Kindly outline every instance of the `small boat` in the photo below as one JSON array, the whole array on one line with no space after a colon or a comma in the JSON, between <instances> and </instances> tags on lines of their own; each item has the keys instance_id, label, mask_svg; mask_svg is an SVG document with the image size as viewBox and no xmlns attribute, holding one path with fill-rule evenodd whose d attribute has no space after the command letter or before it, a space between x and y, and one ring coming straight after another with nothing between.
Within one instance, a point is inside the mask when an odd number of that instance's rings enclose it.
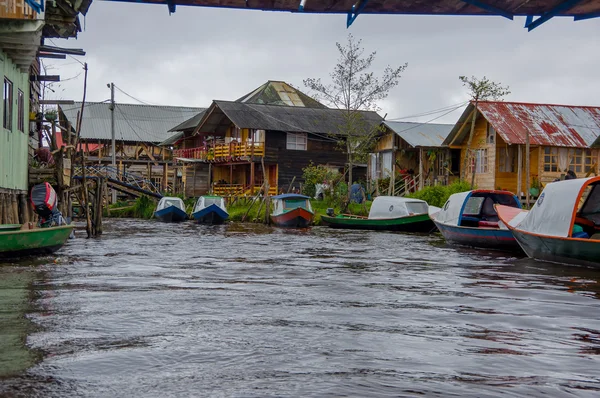
<instances>
[{"instance_id":1,"label":"small boat","mask_svg":"<svg viewBox=\"0 0 600 398\"><path fill-rule=\"evenodd\" d=\"M271 221L276 225L281 227L304 228L308 227L313 222L314 214L308 196L297 194L280 194L282 195L273 196L274 209L271 215Z\"/></svg>"},{"instance_id":2,"label":"small boat","mask_svg":"<svg viewBox=\"0 0 600 398\"><path fill-rule=\"evenodd\" d=\"M519 246L509 229L500 223L494 206L498 204L520 209L522 204L512 192L496 190L474 190L451 195L441 210L431 217L447 242L474 247L515 251L520 251Z\"/></svg>"},{"instance_id":3,"label":"small boat","mask_svg":"<svg viewBox=\"0 0 600 398\"><path fill-rule=\"evenodd\" d=\"M196 203L192 217L200 223L217 224L223 223L229 216L229 215L226 209L224 197L218 196L210 196L201 196Z\"/></svg>"},{"instance_id":4,"label":"small boat","mask_svg":"<svg viewBox=\"0 0 600 398\"><path fill-rule=\"evenodd\" d=\"M50 254L60 249L66 242L73 230L74 225L64 225L41 228L40 227L29 229L26 226L24 230L20 224L11 224L9 225L0 225L0 258L29 256L31 255Z\"/></svg>"},{"instance_id":5,"label":"small boat","mask_svg":"<svg viewBox=\"0 0 600 398\"><path fill-rule=\"evenodd\" d=\"M188 219L188 216L185 210L185 206L183 200L177 197L162 197L159 202L154 213L155 217L164 222L179 222Z\"/></svg>"},{"instance_id":6,"label":"small boat","mask_svg":"<svg viewBox=\"0 0 600 398\"><path fill-rule=\"evenodd\" d=\"M600 177L585 178L560 181L547 184L530 211L497 206L498 215L512 233L526 254L532 258L546 261L600 267Z\"/></svg>"},{"instance_id":7,"label":"small boat","mask_svg":"<svg viewBox=\"0 0 600 398\"><path fill-rule=\"evenodd\" d=\"M436 228L433 222L429 216L429 207L426 201L401 197L383 196L376 197L371 206L368 217L342 214L335 216L321 216L321 220L331 228L375 230L414 232L430 232Z\"/></svg>"}]
</instances>

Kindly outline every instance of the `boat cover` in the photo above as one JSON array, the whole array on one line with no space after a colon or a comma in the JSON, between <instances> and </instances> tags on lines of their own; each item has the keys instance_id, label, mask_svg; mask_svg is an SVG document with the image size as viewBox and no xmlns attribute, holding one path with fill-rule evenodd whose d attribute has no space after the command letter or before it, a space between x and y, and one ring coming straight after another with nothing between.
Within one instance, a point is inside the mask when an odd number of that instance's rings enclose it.
<instances>
[{"instance_id":1,"label":"boat cover","mask_svg":"<svg viewBox=\"0 0 600 398\"><path fill-rule=\"evenodd\" d=\"M214 204L226 212L225 201L223 197L219 196L211 196L207 195L205 196L201 196L197 201L194 209L194 213L197 212Z\"/></svg>"},{"instance_id":2,"label":"boat cover","mask_svg":"<svg viewBox=\"0 0 600 398\"><path fill-rule=\"evenodd\" d=\"M162 210L171 206L174 206L184 211L185 211L185 207L184 203L182 199L177 197L165 197L161 198L157 206L156 211L158 211Z\"/></svg>"},{"instance_id":3,"label":"boat cover","mask_svg":"<svg viewBox=\"0 0 600 398\"><path fill-rule=\"evenodd\" d=\"M600 177L586 178L560 181L547 184L531 210L524 216L516 217L508 223L513 227L526 232L550 236L563 237L569 237L571 232L575 214L582 204L582 195L586 187L591 183L600 182Z\"/></svg>"},{"instance_id":4,"label":"boat cover","mask_svg":"<svg viewBox=\"0 0 600 398\"><path fill-rule=\"evenodd\" d=\"M471 195L470 191L451 195L444 205L442 209L435 216L435 221L439 222L446 225L458 226L463 207L465 203Z\"/></svg>"},{"instance_id":5,"label":"boat cover","mask_svg":"<svg viewBox=\"0 0 600 398\"><path fill-rule=\"evenodd\" d=\"M274 209L272 215L275 216L279 215L296 208L304 208L312 213L313 211L308 197L303 195L295 194L283 194L281 195L273 196L272 199L273 199Z\"/></svg>"},{"instance_id":6,"label":"boat cover","mask_svg":"<svg viewBox=\"0 0 600 398\"><path fill-rule=\"evenodd\" d=\"M379 196L373 200L369 214L369 219L384 219L405 217L410 215L423 214L428 214L428 203L422 200L401 197L385 196Z\"/></svg>"}]
</instances>

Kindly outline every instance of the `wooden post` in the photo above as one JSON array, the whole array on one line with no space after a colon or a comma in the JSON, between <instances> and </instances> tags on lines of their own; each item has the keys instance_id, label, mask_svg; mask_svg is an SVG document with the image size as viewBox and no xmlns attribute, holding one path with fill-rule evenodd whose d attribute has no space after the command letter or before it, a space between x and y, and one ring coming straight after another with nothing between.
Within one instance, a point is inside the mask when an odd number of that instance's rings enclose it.
<instances>
[{"instance_id":1,"label":"wooden post","mask_svg":"<svg viewBox=\"0 0 600 398\"><path fill-rule=\"evenodd\" d=\"M147 167L147 180L150 181L151 181L152 177L152 167L150 162L148 160Z\"/></svg>"},{"instance_id":2,"label":"wooden post","mask_svg":"<svg viewBox=\"0 0 600 398\"><path fill-rule=\"evenodd\" d=\"M4 194L0 192L0 224L5 224L9 223L5 220L5 216L4 207L5 201Z\"/></svg>"},{"instance_id":3,"label":"wooden post","mask_svg":"<svg viewBox=\"0 0 600 398\"><path fill-rule=\"evenodd\" d=\"M208 190L209 194L213 194L212 175L212 163L209 163L208 178Z\"/></svg>"},{"instance_id":4,"label":"wooden post","mask_svg":"<svg viewBox=\"0 0 600 398\"><path fill-rule=\"evenodd\" d=\"M255 164L252 160L251 162L250 165L250 185L252 194L254 194L255 178ZM252 145L252 150L253 152L254 145ZM254 135L253 138L254 140Z\"/></svg>"},{"instance_id":5,"label":"wooden post","mask_svg":"<svg viewBox=\"0 0 600 398\"><path fill-rule=\"evenodd\" d=\"M95 225L96 235L102 235L102 219L103 213L102 215L103 207L103 190L105 182L104 178L98 178L96 184L96 210Z\"/></svg>"},{"instance_id":6,"label":"wooden post","mask_svg":"<svg viewBox=\"0 0 600 398\"><path fill-rule=\"evenodd\" d=\"M21 194L19 200L20 198L21 216L21 220L23 224L27 224L30 220L29 215L27 199L27 195L25 194Z\"/></svg>"},{"instance_id":7,"label":"wooden post","mask_svg":"<svg viewBox=\"0 0 600 398\"><path fill-rule=\"evenodd\" d=\"M530 196L529 198L530 180L530 147L529 132L527 128L525 129L526 133L526 155L525 159L526 167L525 165L526 171L526 200L527 208L529 208L529 202Z\"/></svg>"},{"instance_id":8,"label":"wooden post","mask_svg":"<svg viewBox=\"0 0 600 398\"><path fill-rule=\"evenodd\" d=\"M162 186L162 190L166 192L168 188L168 166L166 162L163 166L163 171Z\"/></svg>"},{"instance_id":9,"label":"wooden post","mask_svg":"<svg viewBox=\"0 0 600 398\"><path fill-rule=\"evenodd\" d=\"M423 148L419 148L419 184L418 186L419 190L423 189L424 185L424 177L423 158Z\"/></svg>"},{"instance_id":10,"label":"wooden post","mask_svg":"<svg viewBox=\"0 0 600 398\"><path fill-rule=\"evenodd\" d=\"M517 172L517 195L519 198L519 200L521 200L522 192L522 170L523 166L522 155L522 146L518 144L517 149L518 147Z\"/></svg>"},{"instance_id":11,"label":"wooden post","mask_svg":"<svg viewBox=\"0 0 600 398\"><path fill-rule=\"evenodd\" d=\"M265 224L269 225L270 223L270 198L269 194L270 184L269 178L264 162L264 158L265 157L261 158L261 164L263 172L264 187L265 207Z\"/></svg>"}]
</instances>

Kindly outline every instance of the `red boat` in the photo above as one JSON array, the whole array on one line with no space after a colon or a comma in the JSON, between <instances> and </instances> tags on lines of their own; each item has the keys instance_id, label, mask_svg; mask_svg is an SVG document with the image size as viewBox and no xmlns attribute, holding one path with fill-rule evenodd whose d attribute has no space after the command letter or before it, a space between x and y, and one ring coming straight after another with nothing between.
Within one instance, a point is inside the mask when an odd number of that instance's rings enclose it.
<instances>
[{"instance_id":1,"label":"red boat","mask_svg":"<svg viewBox=\"0 0 600 398\"><path fill-rule=\"evenodd\" d=\"M271 215L271 220L274 225L282 227L303 228L309 227L314 218L314 213L310 204L309 197L307 196L296 194L283 194L281 195L273 196L274 204L274 209Z\"/></svg>"}]
</instances>

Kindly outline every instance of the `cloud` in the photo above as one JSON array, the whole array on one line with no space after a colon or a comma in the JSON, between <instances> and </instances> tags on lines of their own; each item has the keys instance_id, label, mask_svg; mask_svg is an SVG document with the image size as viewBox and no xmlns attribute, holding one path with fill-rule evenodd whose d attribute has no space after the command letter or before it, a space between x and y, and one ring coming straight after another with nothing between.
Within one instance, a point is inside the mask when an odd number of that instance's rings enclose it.
<instances>
[{"instance_id":1,"label":"cloud","mask_svg":"<svg viewBox=\"0 0 600 398\"><path fill-rule=\"evenodd\" d=\"M511 21L498 17L469 17L373 15L360 15L350 29L345 29L345 15L319 15L187 7L179 6L175 14L169 16L166 6L102 2L94 2L85 21L85 29L76 41L56 40L57 45L85 48L87 55L78 59L89 64L88 100L101 101L110 98L106 83L112 82L125 91L146 102L167 105L208 106L212 99L234 100L269 80L284 80L305 91L302 80L308 77L327 79L337 60L336 42L345 42L348 32L361 39L366 52L377 51L374 72L379 73L388 65L397 66L408 62L408 66L399 84L380 105L390 119L417 114L466 101L466 92L458 79L459 75L486 76L511 88L512 94L505 99L516 101L589 105L598 105L597 95L600 85L595 68L600 60L600 44L596 39L600 20L574 22L569 18L556 18L529 33L523 27L523 18ZM83 75L54 85L55 93L46 93L49 98L81 100ZM69 58L65 60L45 60L45 64L57 68L63 79L78 76L82 66ZM453 123L461 115L458 110L435 121ZM118 92L115 100L121 102L136 102ZM440 115L417 119L424 122Z\"/></svg>"}]
</instances>

